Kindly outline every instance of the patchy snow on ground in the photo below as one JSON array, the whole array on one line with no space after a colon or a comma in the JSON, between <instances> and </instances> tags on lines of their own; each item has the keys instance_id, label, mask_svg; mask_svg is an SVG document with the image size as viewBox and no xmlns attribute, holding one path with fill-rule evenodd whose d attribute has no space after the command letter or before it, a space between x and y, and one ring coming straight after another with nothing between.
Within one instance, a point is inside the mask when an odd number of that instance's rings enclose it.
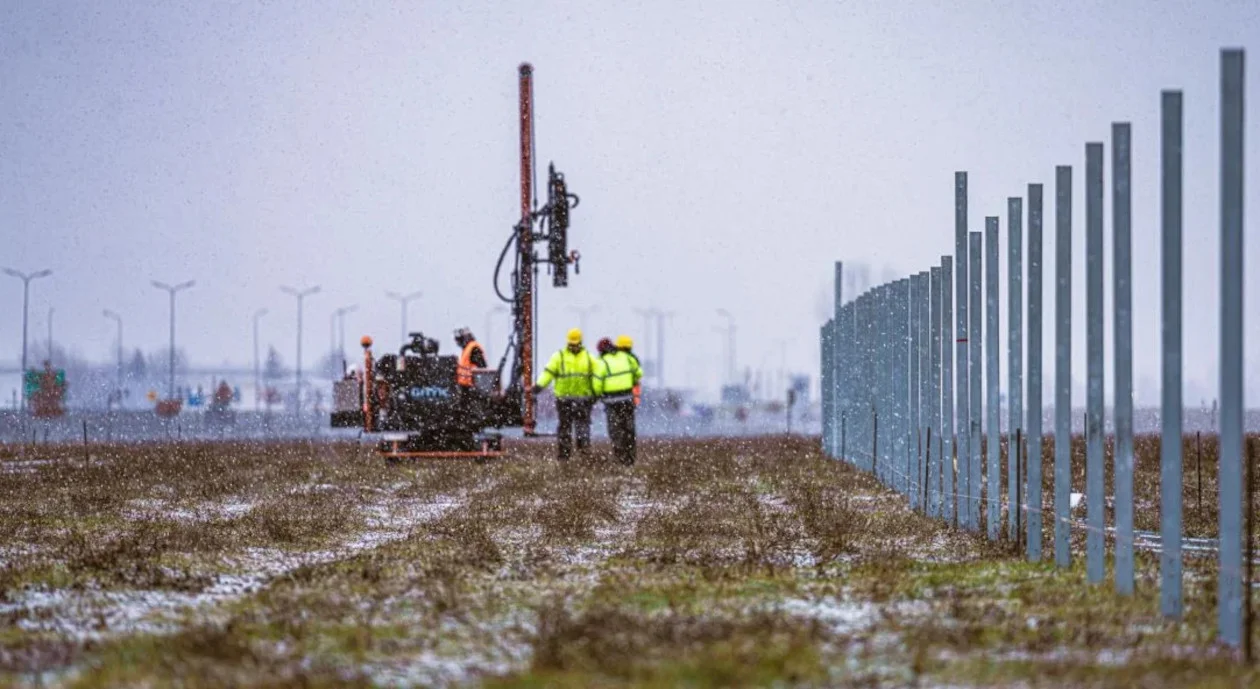
<instances>
[{"instance_id":1,"label":"patchy snow on ground","mask_svg":"<svg viewBox=\"0 0 1260 689\"><path fill-rule=\"evenodd\" d=\"M222 563L226 571L212 575L212 583L198 593L146 590L27 591L15 595L13 602L0 604L0 616L13 615L20 630L35 632L53 632L78 641L101 639L111 635L140 632L169 633L177 630L186 615L207 612L217 605L246 596L266 586L270 580L306 565L322 564L406 537L415 525L436 519L463 503L463 496L440 496L429 502L393 500L364 506L369 513L367 530L351 535L331 549L307 552L293 552L264 548L250 548L224 557ZM232 509L246 509L243 504L228 502Z\"/></svg>"}]
</instances>

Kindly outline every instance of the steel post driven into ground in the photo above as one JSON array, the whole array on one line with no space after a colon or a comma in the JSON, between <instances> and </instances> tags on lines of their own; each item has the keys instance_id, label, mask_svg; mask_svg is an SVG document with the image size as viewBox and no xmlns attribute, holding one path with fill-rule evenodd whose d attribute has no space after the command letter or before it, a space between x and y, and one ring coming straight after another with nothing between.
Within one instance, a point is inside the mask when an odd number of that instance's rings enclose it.
<instances>
[{"instance_id":1,"label":"steel post driven into ground","mask_svg":"<svg viewBox=\"0 0 1260 689\"><path fill-rule=\"evenodd\" d=\"M929 483L927 479L929 462L931 458L930 443L930 368L930 272L924 271L918 274L920 284L919 301L918 337L919 345L918 351L920 376L918 389L920 430L918 436L920 440L919 467L915 475L917 481L920 485L918 505L926 514Z\"/></svg>"},{"instance_id":2,"label":"steel post driven into ground","mask_svg":"<svg viewBox=\"0 0 1260 689\"><path fill-rule=\"evenodd\" d=\"M1103 582L1105 575L1104 453L1104 359L1103 238L1104 186L1104 147L1102 143L1087 143L1086 149L1086 305L1087 381L1086 473L1087 520L1090 527L1086 535L1087 576L1091 583Z\"/></svg>"},{"instance_id":3,"label":"steel post driven into ground","mask_svg":"<svg viewBox=\"0 0 1260 689\"><path fill-rule=\"evenodd\" d=\"M986 362L985 381L987 397L986 406L988 485L988 516L987 533L990 540L998 540L1002 528L1001 511L1002 488L1001 481L1000 402L999 313L999 231L1000 219L995 216L986 217L985 238L985 333L986 339L985 348Z\"/></svg>"},{"instance_id":4,"label":"steel post driven into ground","mask_svg":"<svg viewBox=\"0 0 1260 689\"><path fill-rule=\"evenodd\" d=\"M1243 215L1244 193L1244 55L1241 49L1226 49L1221 52L1220 111L1220 237L1220 398L1219 509L1220 555L1217 587L1219 631L1222 642L1236 648L1241 645L1244 625L1242 563L1243 436L1244 401L1243 396L1243 338L1244 232Z\"/></svg>"},{"instance_id":5,"label":"steel post driven into ground","mask_svg":"<svg viewBox=\"0 0 1260 689\"><path fill-rule=\"evenodd\" d=\"M873 369L875 373L872 390L877 419L883 420L877 430L875 441L872 446L875 465L874 473L878 473L878 467L884 466L887 452L887 435L894 422L888 411L887 397L891 390L886 375L882 375L888 350L887 343L887 311L889 299L887 285L880 285L874 289L873 316L872 322L873 332L872 338L873 348Z\"/></svg>"},{"instance_id":6,"label":"steel post driven into ground","mask_svg":"<svg viewBox=\"0 0 1260 689\"><path fill-rule=\"evenodd\" d=\"M821 445L824 455L828 457L833 457L831 425L834 417L834 411L832 405L832 380L833 368L828 360L833 348L832 337L832 332L835 321L830 318L820 329L819 343L820 347L820 360L821 421L822 427Z\"/></svg>"},{"instance_id":7,"label":"steel post driven into ground","mask_svg":"<svg viewBox=\"0 0 1260 689\"><path fill-rule=\"evenodd\" d=\"M839 444L839 420L847 408L846 395L841 367L844 356L845 339L833 332L832 343L832 350L827 354L829 365L833 367L832 384L832 407L833 411L832 436L832 456L838 456ZM833 306L833 317L837 331L841 330L843 302L843 263L837 260L834 265Z\"/></svg>"},{"instance_id":8,"label":"steel post driven into ground","mask_svg":"<svg viewBox=\"0 0 1260 689\"><path fill-rule=\"evenodd\" d=\"M891 282L885 286L885 306L881 318L883 329L883 348L884 356L881 368L881 379L883 383L885 409L890 421L888 425L882 441L881 456L886 465L891 465L895 457L895 441L901 421L897 412L897 389L893 378L889 374L895 354L895 343L892 335L895 324L893 320L897 296L895 283Z\"/></svg>"},{"instance_id":9,"label":"steel post driven into ground","mask_svg":"<svg viewBox=\"0 0 1260 689\"><path fill-rule=\"evenodd\" d=\"M1182 528L1182 424L1183 414L1182 379L1182 92L1165 90L1161 96L1161 190L1162 280L1161 494L1160 511L1161 520L1160 585L1161 611L1164 616L1179 619L1183 613L1181 536Z\"/></svg>"},{"instance_id":10,"label":"steel post driven into ground","mask_svg":"<svg viewBox=\"0 0 1260 689\"><path fill-rule=\"evenodd\" d=\"M908 461L913 449L910 443L911 434L909 396L910 366L908 340L909 335L910 281L907 277L895 282L897 305L893 315L897 325L891 340L896 351L895 365L896 411L898 422L896 430L896 446L894 454L894 464L899 473L906 472Z\"/></svg>"},{"instance_id":11,"label":"steel post driven into ground","mask_svg":"<svg viewBox=\"0 0 1260 689\"><path fill-rule=\"evenodd\" d=\"M979 532L981 528L983 489L982 461L983 415L983 378L982 374L983 336L982 288L983 240L981 232L970 232L969 237L969 345L968 349L969 357L970 424L969 431L970 463L970 492L968 499L970 526L973 531Z\"/></svg>"},{"instance_id":12,"label":"steel post driven into ground","mask_svg":"<svg viewBox=\"0 0 1260 689\"><path fill-rule=\"evenodd\" d=\"M1059 567L1070 567L1070 524L1069 503L1071 487L1071 246L1072 166L1056 166L1056 279L1055 412L1055 449L1054 514L1055 560Z\"/></svg>"},{"instance_id":13,"label":"steel post driven into ground","mask_svg":"<svg viewBox=\"0 0 1260 689\"><path fill-rule=\"evenodd\" d=\"M1114 400L1115 428L1114 468L1116 541L1115 548L1115 585L1117 593L1128 596L1134 594L1133 491L1133 415L1131 289L1131 217L1130 166L1131 128L1129 123L1112 123L1113 246L1114 266L1113 274L1115 385Z\"/></svg>"},{"instance_id":14,"label":"steel post driven into ground","mask_svg":"<svg viewBox=\"0 0 1260 689\"><path fill-rule=\"evenodd\" d=\"M962 501L958 506L958 520L965 529L974 529L971 518L973 512L970 506L971 484L971 427L969 386L970 382L968 342L968 267L969 263L967 219L968 215L968 201L967 172L955 172L955 258L956 280L955 298L956 310L956 407L957 423L956 438L959 469L959 491Z\"/></svg>"},{"instance_id":15,"label":"steel post driven into ground","mask_svg":"<svg viewBox=\"0 0 1260 689\"><path fill-rule=\"evenodd\" d=\"M1023 305L1022 288L1022 232L1023 206L1021 197L1010 197L1008 201L1008 381L1007 389L1008 403L1008 510L1007 531L1010 539L1018 541L1021 516L1018 508L1022 503L1020 497L1022 490L1020 478L1024 475L1024 468L1019 465L1021 457L1015 439L1022 436L1023 420L1023 359L1022 312Z\"/></svg>"},{"instance_id":16,"label":"steel post driven into ground","mask_svg":"<svg viewBox=\"0 0 1260 689\"><path fill-rule=\"evenodd\" d=\"M1042 510L1043 506L1042 485L1042 452L1043 430L1042 426L1043 368L1043 190L1042 184L1029 184L1028 189L1028 331L1027 428L1028 445L1026 478L1028 507L1026 540L1028 561L1037 562L1042 559Z\"/></svg>"},{"instance_id":17,"label":"steel post driven into ground","mask_svg":"<svg viewBox=\"0 0 1260 689\"><path fill-rule=\"evenodd\" d=\"M952 302L953 284L953 257L944 255L941 259L941 290L942 310L941 317L942 339L941 353L942 359L942 393L940 401L943 413L941 428L944 449L942 453L944 465L942 486L943 494L943 515L946 522L958 525L954 458L955 443L953 434L954 424L954 390L953 373L954 331Z\"/></svg>"},{"instance_id":18,"label":"steel post driven into ground","mask_svg":"<svg viewBox=\"0 0 1260 689\"><path fill-rule=\"evenodd\" d=\"M921 295L923 288L922 281L918 275L910 275L910 303L908 348L910 360L909 402L910 422L911 461L907 473L907 480L919 483L915 479L920 473L918 469L921 465L923 449L920 395L921 359L921 335L919 326L920 322ZM912 490L910 496L912 505L918 505L916 492Z\"/></svg>"},{"instance_id":19,"label":"steel post driven into ground","mask_svg":"<svg viewBox=\"0 0 1260 689\"><path fill-rule=\"evenodd\" d=\"M930 268L930 338L929 345L930 357L929 370L930 374L928 391L929 417L928 426L936 440L932 441L939 445L931 454L932 460L928 468L929 490L928 516L939 517L942 513L942 500L941 487L944 468L941 438L942 434L941 413L941 318L942 269L938 266Z\"/></svg>"}]
</instances>

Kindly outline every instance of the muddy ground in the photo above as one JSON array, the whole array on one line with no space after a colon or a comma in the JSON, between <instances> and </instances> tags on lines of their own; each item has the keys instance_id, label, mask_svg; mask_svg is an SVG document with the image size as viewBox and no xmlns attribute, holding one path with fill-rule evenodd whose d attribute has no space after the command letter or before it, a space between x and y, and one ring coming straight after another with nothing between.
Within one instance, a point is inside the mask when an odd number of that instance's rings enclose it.
<instances>
[{"instance_id":1,"label":"muddy ground","mask_svg":"<svg viewBox=\"0 0 1260 689\"><path fill-rule=\"evenodd\" d=\"M586 459L559 466L546 445L514 445L505 460L484 464L445 462L388 466L355 444L185 444L102 447L0 452L0 686L321 686L327 685L650 686L1234 686L1260 683L1260 676L1213 646L1215 615L1211 561L1187 559L1187 619L1174 625L1158 617L1155 560L1141 555L1138 596L1127 600L1085 582L1083 570L1025 563L1002 544L988 544L909 511L902 499L846 465L821 458L814 439L645 442L635 468L613 466L602 446Z\"/></svg>"}]
</instances>

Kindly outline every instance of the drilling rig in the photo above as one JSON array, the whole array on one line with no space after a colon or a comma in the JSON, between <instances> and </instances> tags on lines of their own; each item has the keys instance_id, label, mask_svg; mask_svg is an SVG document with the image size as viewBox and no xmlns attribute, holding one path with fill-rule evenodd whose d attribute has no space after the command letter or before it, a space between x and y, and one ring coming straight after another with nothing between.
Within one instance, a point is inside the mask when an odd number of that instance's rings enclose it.
<instances>
[{"instance_id":1,"label":"drilling rig","mask_svg":"<svg viewBox=\"0 0 1260 689\"><path fill-rule=\"evenodd\" d=\"M486 459L502 455L503 428L521 427L527 437L536 436L536 400L532 390L536 344L535 324L538 312L537 286L545 265L555 288L567 287L570 266L575 274L580 272L579 253L568 246L569 212L580 204L577 196L569 192L563 175L549 163L545 204L539 207L536 185L532 66L525 62L518 68L520 145L520 214L499 256L494 271L495 296L510 305L514 326L496 368L474 369L472 388L456 385L457 356L440 356L438 342L420 332L411 333L397 352L374 357L371 337L363 337L364 367L334 384L332 427L359 428L377 439L377 451L389 460L416 458L460 458ZM508 294L501 287L501 278L510 256L512 260Z\"/></svg>"}]
</instances>

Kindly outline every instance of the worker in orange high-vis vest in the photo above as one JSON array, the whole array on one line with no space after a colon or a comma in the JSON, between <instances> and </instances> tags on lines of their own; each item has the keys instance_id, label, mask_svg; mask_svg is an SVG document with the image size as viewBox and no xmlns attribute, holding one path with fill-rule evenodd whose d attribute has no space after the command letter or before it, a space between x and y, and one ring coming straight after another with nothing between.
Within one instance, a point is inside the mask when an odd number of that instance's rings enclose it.
<instances>
[{"instance_id":1,"label":"worker in orange high-vis vest","mask_svg":"<svg viewBox=\"0 0 1260 689\"><path fill-rule=\"evenodd\" d=\"M461 350L456 369L456 405L470 429L478 428L485 411L487 394L476 388L475 370L488 368L484 349L467 327L456 330L454 339Z\"/></svg>"},{"instance_id":2,"label":"worker in orange high-vis vest","mask_svg":"<svg viewBox=\"0 0 1260 689\"><path fill-rule=\"evenodd\" d=\"M456 377L456 385L463 388L475 388L475 370L487 368L488 364L483 348L469 329L465 327L455 331L455 340L461 351L457 366Z\"/></svg>"}]
</instances>

